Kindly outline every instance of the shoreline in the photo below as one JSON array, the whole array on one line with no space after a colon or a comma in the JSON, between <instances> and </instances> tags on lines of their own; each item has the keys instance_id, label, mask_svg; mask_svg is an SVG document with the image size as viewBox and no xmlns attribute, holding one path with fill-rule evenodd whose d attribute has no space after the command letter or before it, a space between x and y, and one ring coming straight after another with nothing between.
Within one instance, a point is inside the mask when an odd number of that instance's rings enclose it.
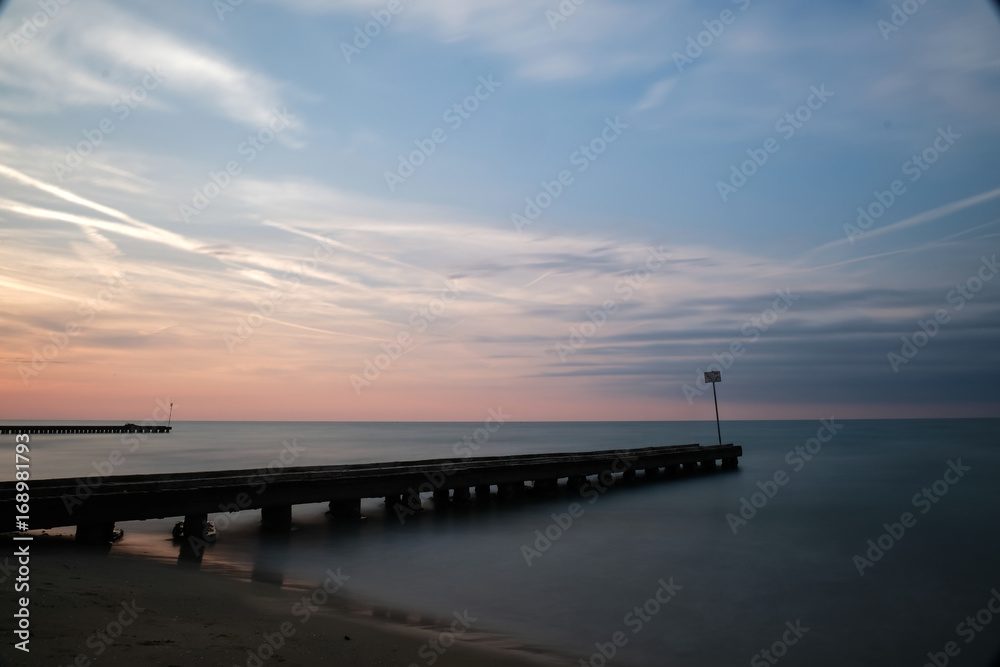
<instances>
[{"instance_id":1,"label":"shoreline","mask_svg":"<svg viewBox=\"0 0 1000 667\"><path fill-rule=\"evenodd\" d=\"M423 666L480 665L495 666L571 664L569 657L523 645L479 629L457 611L452 619L439 619L372 606L340 592L335 570L319 588L292 581L279 586L230 576L214 568L203 570L100 548L82 548L62 538L33 540L30 577L31 651L26 654L6 641L0 651L0 665L149 665L228 665L237 666L333 664ZM6 553L13 553L14 542L5 534ZM16 602L12 593L6 613L13 613ZM12 575L3 584L13 590Z\"/></svg>"}]
</instances>

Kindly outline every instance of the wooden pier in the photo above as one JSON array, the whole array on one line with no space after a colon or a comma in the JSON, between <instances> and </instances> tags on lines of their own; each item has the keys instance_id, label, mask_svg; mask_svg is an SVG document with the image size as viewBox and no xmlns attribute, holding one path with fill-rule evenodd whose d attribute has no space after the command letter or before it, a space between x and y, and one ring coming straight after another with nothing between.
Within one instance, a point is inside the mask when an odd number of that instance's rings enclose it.
<instances>
[{"instance_id":1,"label":"wooden pier","mask_svg":"<svg viewBox=\"0 0 1000 667\"><path fill-rule=\"evenodd\" d=\"M170 433L172 426L127 423L123 425L0 425L0 434L106 434L129 433Z\"/></svg>"},{"instance_id":2,"label":"wooden pier","mask_svg":"<svg viewBox=\"0 0 1000 667\"><path fill-rule=\"evenodd\" d=\"M608 486L623 481L663 479L683 474L737 467L742 448L733 444L703 447L697 444L620 450L423 460L382 463L294 467L270 471L265 469L166 474L152 474L30 481L30 530L77 525L77 540L99 542L111 539L116 522L183 516L186 534L202 529L211 514L260 508L263 528L282 530L291 527L292 505L328 501L330 517L347 520L359 518L362 498L384 498L388 511L402 518L422 509L423 496L432 496L436 503L492 500L494 487L499 502L531 494L550 494L562 489L572 493L585 493L588 484ZM15 482L1 482L0 487L0 517L8 517L6 525L15 526Z\"/></svg>"}]
</instances>

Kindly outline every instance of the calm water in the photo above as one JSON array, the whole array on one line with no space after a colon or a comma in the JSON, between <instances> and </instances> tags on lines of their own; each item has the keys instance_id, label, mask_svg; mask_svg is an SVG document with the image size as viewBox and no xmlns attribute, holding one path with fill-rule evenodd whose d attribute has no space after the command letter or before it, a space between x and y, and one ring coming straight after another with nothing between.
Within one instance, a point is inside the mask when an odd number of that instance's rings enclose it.
<instances>
[{"instance_id":1,"label":"calm water","mask_svg":"<svg viewBox=\"0 0 1000 667\"><path fill-rule=\"evenodd\" d=\"M441 618L466 610L477 619L473 628L584 661L621 631L613 664L684 665L770 664L757 653L772 646L782 665L923 665L950 640L961 649L951 665L987 665L1000 653L1000 615L980 614L981 632L959 624L985 607L1000 580L1000 486L1000 420L916 420L912 421L838 421L839 431L808 461L785 456L817 434L821 422L731 422L723 425L723 438L745 447L740 470L647 484L621 485L581 500L582 514L528 565L521 545L531 545L575 499L563 495L512 505L435 510L427 498L427 511L401 524L373 499L362 505L368 520L346 526L328 522L323 504L295 507L295 531L284 541L260 535L256 510L217 518L219 541L207 550L201 568L290 584L315 585L330 567L351 576L345 590L356 599L378 606ZM118 448L126 458L115 474L261 467L276 459L288 442L301 452L293 465L393 460L451 456L454 443L475 432L478 423L178 423L171 435L132 436L123 446L122 436L32 436L34 477L88 476ZM715 423L506 423L477 452L484 455L715 442ZM176 561L180 549L167 539L172 520L121 523L127 537L114 549ZM861 576L853 556L862 555L906 511L915 521ZM788 476L752 517L734 532L727 517L780 470ZM649 603L641 615L635 613L670 579L680 587L668 604ZM794 645L780 644L790 622L808 629ZM936 502L912 498L927 487ZM958 460L968 471L945 473Z\"/></svg>"}]
</instances>

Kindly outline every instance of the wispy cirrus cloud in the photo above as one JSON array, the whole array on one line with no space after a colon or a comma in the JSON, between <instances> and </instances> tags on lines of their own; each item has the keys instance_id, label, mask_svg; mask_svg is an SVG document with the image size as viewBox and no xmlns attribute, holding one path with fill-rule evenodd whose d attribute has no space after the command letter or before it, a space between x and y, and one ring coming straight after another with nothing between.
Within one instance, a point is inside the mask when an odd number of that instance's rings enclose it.
<instances>
[{"instance_id":1,"label":"wispy cirrus cloud","mask_svg":"<svg viewBox=\"0 0 1000 667\"><path fill-rule=\"evenodd\" d=\"M85 6L71 4L62 8L59 17L27 42L22 53L7 49L0 50L0 81L10 89L6 104L0 103L0 109L10 114L55 112L66 106L111 106L112 100L126 95L150 70L162 72L167 83L143 105L175 112L180 107L203 106L207 112L252 128L264 126L275 110L283 107L282 86L269 76L237 62L203 42L179 36L111 3L98 0ZM13 7L0 17L0 32L7 34L17 29L18 11Z\"/></svg>"},{"instance_id":2,"label":"wispy cirrus cloud","mask_svg":"<svg viewBox=\"0 0 1000 667\"><path fill-rule=\"evenodd\" d=\"M650 70L670 58L655 41L656 32L651 26L672 15L674 6L659 4L615 5L596 3L580 4L572 14L561 15L558 2L539 0L518 3L490 0L467 4L456 4L447 0L430 0L409 5L393 20L400 31L432 36L437 41L454 44L462 42L514 62L517 75L533 81L569 81L590 78L604 78L615 75ZM333 14L355 16L363 23L371 20L370 11L383 8L385 3L378 0L293 0L279 5L310 14ZM350 41L354 35L344 34L344 41ZM553 22L550 14L564 19Z\"/></svg>"}]
</instances>

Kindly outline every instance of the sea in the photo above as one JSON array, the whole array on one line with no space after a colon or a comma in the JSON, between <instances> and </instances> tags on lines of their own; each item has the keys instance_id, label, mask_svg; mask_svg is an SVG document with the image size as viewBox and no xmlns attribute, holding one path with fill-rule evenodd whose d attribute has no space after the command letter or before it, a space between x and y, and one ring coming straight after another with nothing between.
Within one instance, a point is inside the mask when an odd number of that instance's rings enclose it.
<instances>
[{"instance_id":1,"label":"sea","mask_svg":"<svg viewBox=\"0 0 1000 667\"><path fill-rule=\"evenodd\" d=\"M333 572L349 577L335 597L359 613L432 629L446 627L456 614L471 621L468 639L544 655L571 665L814 665L1000 666L1000 419L846 420L830 417L813 421L732 421L721 424L721 440L744 448L738 469L628 483L620 479L580 495L567 492L517 501L436 507L427 493L423 511L401 518L377 498L362 501L363 521L343 523L327 518L325 503L295 506L291 534L274 535L261 531L259 510L214 514L218 537L195 565L208 577L236 577L267 586L314 590ZM179 472L398 461L444 457L581 451L719 442L715 422L534 422L470 423L180 422L166 435L38 435L30 437L32 478L77 478L92 485L103 475ZM178 518L118 523L125 537L111 549L112 556L152 559L192 568L169 533ZM49 541L72 540L72 528L46 530ZM432 651L413 659L413 664L430 665ZM13 479L13 466L3 466L0 479Z\"/></svg>"}]
</instances>

